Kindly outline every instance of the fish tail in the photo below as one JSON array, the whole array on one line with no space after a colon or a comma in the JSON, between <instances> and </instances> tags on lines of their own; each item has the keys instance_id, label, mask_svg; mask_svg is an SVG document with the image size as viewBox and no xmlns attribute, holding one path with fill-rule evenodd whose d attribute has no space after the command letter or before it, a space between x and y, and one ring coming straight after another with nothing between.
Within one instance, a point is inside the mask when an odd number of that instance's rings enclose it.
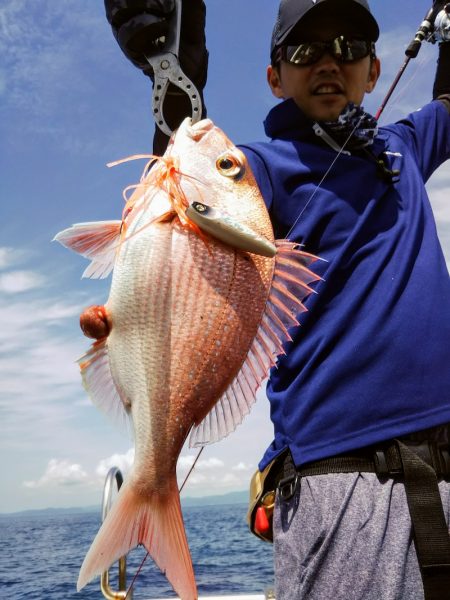
<instances>
[{"instance_id":1,"label":"fish tail","mask_svg":"<svg viewBox=\"0 0 450 600\"><path fill-rule=\"evenodd\" d=\"M190 553L185 532L176 480L175 477L168 493L163 496L154 491L149 494L140 494L132 483L124 483L111 510L104 521L85 558L81 568L77 584L77 591L81 590L93 577L104 572L115 562L139 544L143 544L155 562L168 579L175 591L182 600L194 600L198 598Z\"/></svg>"}]
</instances>

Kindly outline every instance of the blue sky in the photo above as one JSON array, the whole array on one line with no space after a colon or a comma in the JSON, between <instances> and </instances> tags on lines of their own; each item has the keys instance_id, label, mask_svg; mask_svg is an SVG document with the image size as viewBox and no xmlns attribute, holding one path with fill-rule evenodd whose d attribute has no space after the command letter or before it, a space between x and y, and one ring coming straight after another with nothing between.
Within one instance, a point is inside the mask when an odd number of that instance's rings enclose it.
<instances>
[{"instance_id":1,"label":"blue sky","mask_svg":"<svg viewBox=\"0 0 450 600\"><path fill-rule=\"evenodd\" d=\"M118 218L122 205L121 189L139 179L141 165L133 163L107 169L106 162L136 153L151 152L152 127L150 82L123 57L104 17L102 0L3 0L0 9L0 144L1 193L0 248L0 369L1 453L3 460L2 512L51 506L79 506L99 503L104 474L112 463L126 468L132 458L131 443L92 407L82 388L75 361L89 345L78 328L78 316L83 306L106 301L110 283L79 279L87 262L50 241L58 231L75 222ZM236 143L263 139L262 119L275 102L267 88L265 74L270 35L278 4L276 0L207 0L208 15L207 32L211 60L206 95L209 115ZM267 404L262 395L253 412L230 438L206 449L186 489L186 495L200 495L244 489L271 435ZM403 60L403 51L429 7L420 0L372 0L371 6L383 32L377 48L384 70L376 90L365 102L365 108L374 113ZM427 44L409 70L380 122L392 121L424 104L430 97L437 49ZM433 177L428 186L444 251L450 264L450 206L448 202L450 168L447 163ZM192 464L194 452L186 450L180 460L180 475Z\"/></svg>"}]
</instances>

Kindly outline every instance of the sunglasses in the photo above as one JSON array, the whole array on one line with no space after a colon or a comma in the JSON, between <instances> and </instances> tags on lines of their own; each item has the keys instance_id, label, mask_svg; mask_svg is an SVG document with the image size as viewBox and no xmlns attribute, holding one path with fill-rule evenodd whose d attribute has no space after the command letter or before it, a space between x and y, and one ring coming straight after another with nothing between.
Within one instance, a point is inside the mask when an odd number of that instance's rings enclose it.
<instances>
[{"instance_id":1,"label":"sunglasses","mask_svg":"<svg viewBox=\"0 0 450 600\"><path fill-rule=\"evenodd\" d=\"M372 41L357 39L348 39L342 35L330 41L324 42L307 42L297 45L281 46L277 58L295 65L304 66L312 65L320 60L326 53L331 54L338 61L344 63L349 63L357 61L368 56L375 57L375 45Z\"/></svg>"}]
</instances>

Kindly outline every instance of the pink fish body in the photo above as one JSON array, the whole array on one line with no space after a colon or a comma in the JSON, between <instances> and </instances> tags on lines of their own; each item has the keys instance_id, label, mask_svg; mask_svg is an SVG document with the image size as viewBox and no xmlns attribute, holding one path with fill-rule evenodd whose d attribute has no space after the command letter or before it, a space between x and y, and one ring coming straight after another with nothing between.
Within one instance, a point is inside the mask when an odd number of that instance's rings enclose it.
<instances>
[{"instance_id":1,"label":"pink fish body","mask_svg":"<svg viewBox=\"0 0 450 600\"><path fill-rule=\"evenodd\" d=\"M300 251L287 241L276 242L277 254L273 258L239 250L200 231L185 214L187 206L195 200L224 213L274 244L272 228L264 202L244 156L209 119L193 125L187 119L175 134L165 154L142 179L124 214L124 221L76 225L57 236L58 240L92 259L89 275L102 276L113 268L111 291L105 307L112 327L108 336L95 343L80 362L84 384L95 403L102 409L132 418L135 442L134 466L83 562L78 581L78 590L138 544L145 546L182 600L194 600L198 595L181 513L176 477L176 462L189 432L192 446L215 442L232 432L252 407L256 391L289 338L288 328L297 324L294 316L305 309L301 301L312 291L308 284L320 278L306 267L316 258Z\"/></svg>"}]
</instances>

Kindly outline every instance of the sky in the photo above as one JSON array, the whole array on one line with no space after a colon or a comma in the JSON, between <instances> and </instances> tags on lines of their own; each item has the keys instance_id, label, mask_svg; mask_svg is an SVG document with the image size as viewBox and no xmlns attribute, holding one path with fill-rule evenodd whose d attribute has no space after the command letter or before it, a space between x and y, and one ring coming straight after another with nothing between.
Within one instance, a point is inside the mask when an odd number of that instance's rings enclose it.
<instances>
[{"instance_id":1,"label":"sky","mask_svg":"<svg viewBox=\"0 0 450 600\"><path fill-rule=\"evenodd\" d=\"M76 360L90 345L77 326L80 311L90 304L103 304L107 299L110 282L80 279L87 261L50 240L57 232L76 222L116 219L123 209L122 189L139 178L142 165L132 162L109 170L105 163L134 154L151 152L153 126L150 81L128 62L117 46L104 15L102 0L2 0L0 11L0 297L0 451L4 461L0 513L35 508L85 506L100 503L104 476L112 464L128 471L133 455L132 443L92 406L82 387ZM209 78L205 95L209 115L235 143L264 139L262 121L275 102L265 81L270 36L278 5L277 0L207 0L207 36L210 55ZM249 480L272 436L267 402L262 392L253 410L240 427L224 441L206 448L184 491L185 496L199 496L247 489ZM371 7L383 33L377 46L383 72L375 91L365 99L364 108L374 114L404 58L404 51L429 7L423 0L372 0ZM437 48L427 43L415 61L411 62L398 89L380 121L391 123L430 100ZM450 166L446 163L431 177L428 187L446 260L450 265L450 205L448 201ZM197 453L186 448L179 459L179 475L182 479Z\"/></svg>"}]
</instances>

